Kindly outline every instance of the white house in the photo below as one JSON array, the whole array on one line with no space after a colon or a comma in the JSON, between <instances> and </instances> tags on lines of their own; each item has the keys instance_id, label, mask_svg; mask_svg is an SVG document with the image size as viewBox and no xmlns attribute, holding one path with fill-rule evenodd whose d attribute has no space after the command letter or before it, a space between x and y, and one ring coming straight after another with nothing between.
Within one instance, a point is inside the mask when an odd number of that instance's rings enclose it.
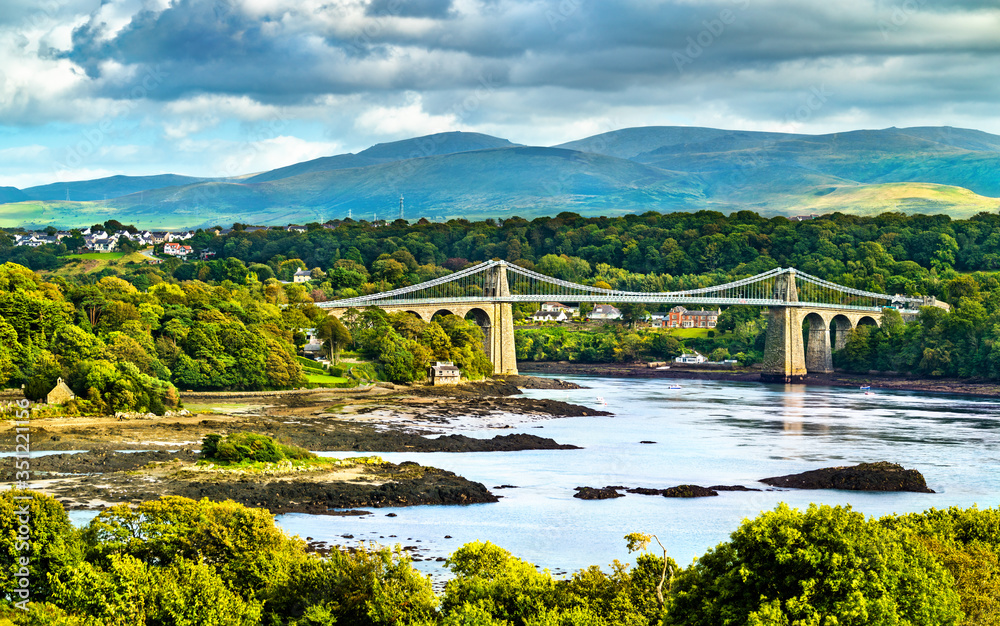
<instances>
[{"instance_id":1,"label":"white house","mask_svg":"<svg viewBox=\"0 0 1000 626\"><path fill-rule=\"evenodd\" d=\"M293 277L293 283L301 283L308 282L311 278L311 272L305 269L301 269L296 271Z\"/></svg>"},{"instance_id":2,"label":"white house","mask_svg":"<svg viewBox=\"0 0 1000 626\"><path fill-rule=\"evenodd\" d=\"M538 310L534 313L531 318L533 321L540 322L545 322L549 321L562 322L569 319L565 310L551 311Z\"/></svg>"},{"instance_id":3,"label":"white house","mask_svg":"<svg viewBox=\"0 0 1000 626\"><path fill-rule=\"evenodd\" d=\"M675 358L675 363L681 363L692 364L703 363L707 361L706 357L696 352L692 354L685 353L680 356Z\"/></svg>"},{"instance_id":4,"label":"white house","mask_svg":"<svg viewBox=\"0 0 1000 626\"><path fill-rule=\"evenodd\" d=\"M556 302L546 302L541 305L540 310L546 312L561 311L565 312L568 317L573 317L579 314L579 308L569 306Z\"/></svg>"},{"instance_id":5,"label":"white house","mask_svg":"<svg viewBox=\"0 0 1000 626\"><path fill-rule=\"evenodd\" d=\"M612 305L600 304L595 306L589 317L592 320L616 320L621 318L621 311Z\"/></svg>"},{"instance_id":6,"label":"white house","mask_svg":"<svg viewBox=\"0 0 1000 626\"><path fill-rule=\"evenodd\" d=\"M193 253L192 247L188 245L182 245L174 242L164 243L164 254L172 256L183 257Z\"/></svg>"}]
</instances>

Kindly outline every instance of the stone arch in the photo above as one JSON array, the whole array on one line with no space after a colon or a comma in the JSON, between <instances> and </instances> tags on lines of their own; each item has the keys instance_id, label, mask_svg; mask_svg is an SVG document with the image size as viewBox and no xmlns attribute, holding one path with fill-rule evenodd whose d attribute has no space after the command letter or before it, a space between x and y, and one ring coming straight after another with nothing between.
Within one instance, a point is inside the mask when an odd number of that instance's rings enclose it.
<instances>
[{"instance_id":1,"label":"stone arch","mask_svg":"<svg viewBox=\"0 0 1000 626\"><path fill-rule=\"evenodd\" d=\"M873 316L865 315L859 318L857 322L856 326L860 326L864 325L869 326L880 326L879 322L880 321Z\"/></svg>"},{"instance_id":2,"label":"stone arch","mask_svg":"<svg viewBox=\"0 0 1000 626\"><path fill-rule=\"evenodd\" d=\"M431 321L436 317L440 316L453 315L457 315L457 313L449 309L442 308L435 311L431 314Z\"/></svg>"},{"instance_id":3,"label":"stone arch","mask_svg":"<svg viewBox=\"0 0 1000 626\"><path fill-rule=\"evenodd\" d=\"M465 312L464 319L475 322L483 332L484 343L483 347L486 354L492 361L492 331L493 321L491 316L485 309L478 307L471 307Z\"/></svg>"},{"instance_id":4,"label":"stone arch","mask_svg":"<svg viewBox=\"0 0 1000 626\"><path fill-rule=\"evenodd\" d=\"M805 353L806 371L813 372L831 373L833 371L830 332L829 322L818 312L813 311L804 316L803 323L803 330L805 334Z\"/></svg>"},{"instance_id":5,"label":"stone arch","mask_svg":"<svg viewBox=\"0 0 1000 626\"><path fill-rule=\"evenodd\" d=\"M431 320L425 319L424 314L418 311L410 309L402 311L412 315L425 322L429 322Z\"/></svg>"},{"instance_id":6,"label":"stone arch","mask_svg":"<svg viewBox=\"0 0 1000 626\"><path fill-rule=\"evenodd\" d=\"M833 351L837 351L843 349L846 345L847 338L850 331L854 326L849 318L843 314L836 314L830 322L830 329L832 336L832 347Z\"/></svg>"}]
</instances>

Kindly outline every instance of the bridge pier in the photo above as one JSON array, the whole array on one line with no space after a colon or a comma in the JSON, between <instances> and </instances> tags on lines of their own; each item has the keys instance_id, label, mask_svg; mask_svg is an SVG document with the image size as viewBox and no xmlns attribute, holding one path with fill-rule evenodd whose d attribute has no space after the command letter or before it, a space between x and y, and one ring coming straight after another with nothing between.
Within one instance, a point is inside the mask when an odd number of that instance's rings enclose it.
<instances>
[{"instance_id":1,"label":"bridge pier","mask_svg":"<svg viewBox=\"0 0 1000 626\"><path fill-rule=\"evenodd\" d=\"M805 360L801 322L797 309L785 306L769 308L768 325L766 333L765 350L761 380L765 382L790 383L801 382L807 371Z\"/></svg>"},{"instance_id":2,"label":"bridge pier","mask_svg":"<svg viewBox=\"0 0 1000 626\"><path fill-rule=\"evenodd\" d=\"M493 305L490 317L490 326L488 330L484 328L486 344L486 353L494 366L494 374L511 375L518 375L515 350L512 308L511 303L499 303Z\"/></svg>"}]
</instances>

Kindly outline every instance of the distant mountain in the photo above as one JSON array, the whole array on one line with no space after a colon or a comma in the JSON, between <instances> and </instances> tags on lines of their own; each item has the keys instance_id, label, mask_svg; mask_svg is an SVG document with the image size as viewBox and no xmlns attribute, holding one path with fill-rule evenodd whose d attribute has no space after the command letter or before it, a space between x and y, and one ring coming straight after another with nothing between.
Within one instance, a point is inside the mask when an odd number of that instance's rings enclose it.
<instances>
[{"instance_id":1,"label":"distant mountain","mask_svg":"<svg viewBox=\"0 0 1000 626\"><path fill-rule=\"evenodd\" d=\"M422 137L375 145L357 154L346 154L320 158L273 170L247 178L244 182L254 183L271 181L312 172L355 168L395 161L479 150L510 147L517 146L508 140L477 133L459 132L447 132Z\"/></svg>"},{"instance_id":2,"label":"distant mountain","mask_svg":"<svg viewBox=\"0 0 1000 626\"><path fill-rule=\"evenodd\" d=\"M170 228L243 222L279 224L345 217L350 211L356 219L397 218L399 195L404 196L406 218L500 217L518 214L529 218L567 210L589 215L708 209L724 212L749 208L765 215L839 211L868 214L886 211L947 213L956 217L1000 209L1000 135L947 127L894 128L816 135L744 131L689 127L642 127L613 131L548 148L520 146L504 139L476 133L450 132L377 145L360 152L321 158L249 176L225 179L205 179L171 175L109 178L23 189L0 188L0 225L87 225L110 217L146 226Z\"/></svg>"},{"instance_id":3,"label":"distant mountain","mask_svg":"<svg viewBox=\"0 0 1000 626\"><path fill-rule=\"evenodd\" d=\"M921 182L965 187L978 194L995 197L1000 195L1000 136L950 127L851 131L824 135L805 135L693 128L649 127L614 131L568 143L562 146L625 158L664 169L699 173L709 180L730 177L733 171L757 171L750 177L761 182L759 186L741 188L741 196L752 195L765 202L771 183L787 188L786 173L801 170L863 184ZM711 197L722 200L726 186L717 183ZM731 198L741 203L744 198Z\"/></svg>"},{"instance_id":4,"label":"distant mountain","mask_svg":"<svg viewBox=\"0 0 1000 626\"><path fill-rule=\"evenodd\" d=\"M14 202L18 202L30 199L24 192L14 187L0 187L0 204Z\"/></svg>"},{"instance_id":5,"label":"distant mountain","mask_svg":"<svg viewBox=\"0 0 1000 626\"><path fill-rule=\"evenodd\" d=\"M148 176L124 176L120 175L93 180L58 183L32 187L22 190L29 200L54 200L93 201L116 197L148 190L201 182L210 179L168 174Z\"/></svg>"},{"instance_id":6,"label":"distant mountain","mask_svg":"<svg viewBox=\"0 0 1000 626\"><path fill-rule=\"evenodd\" d=\"M350 210L356 219L395 219L398 215L398 198L404 194L406 216L440 218L515 215L531 217L563 210L593 212L596 206L605 215L642 211L654 206L670 206L672 211L700 207L699 186L685 182L685 175L603 155L551 148L513 147L440 155L357 168L317 171L265 182L214 181L146 192L141 199L137 194L115 199L114 206L139 221L162 219L170 223L207 224L240 222L285 224L343 217Z\"/></svg>"}]
</instances>

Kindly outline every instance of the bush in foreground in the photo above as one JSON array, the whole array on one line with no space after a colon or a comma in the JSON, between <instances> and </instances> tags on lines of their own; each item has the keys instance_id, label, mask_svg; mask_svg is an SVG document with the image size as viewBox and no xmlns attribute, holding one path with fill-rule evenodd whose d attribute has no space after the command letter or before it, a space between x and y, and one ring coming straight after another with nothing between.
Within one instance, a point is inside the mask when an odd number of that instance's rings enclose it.
<instances>
[{"instance_id":1,"label":"bush in foreground","mask_svg":"<svg viewBox=\"0 0 1000 626\"><path fill-rule=\"evenodd\" d=\"M229 502L217 503L169 497L131 508L125 504L106 510L80 531L71 528L58 501L34 492L27 493L40 531L31 548L42 566L32 572L32 602L27 613L13 607L12 582L16 538L8 524L0 536L0 556L5 595L0 604L0 625L95 626L109 625L312 626L324 625L513 626L799 625L804 626L895 625L996 625L998 621L1000 510L954 509L870 520L846 507L812 506L804 512L782 505L742 524L730 538L681 571L671 559L644 551L633 568L615 562L608 574L594 565L562 581L492 544L479 541L464 545L447 561L453 575L440 598L433 593L429 579L414 570L404 552L370 545L321 557L307 551L303 541L284 535L268 512ZM13 510L12 491L0 496L7 520ZM628 535L630 549L649 544L646 535Z\"/></svg>"}]
</instances>

